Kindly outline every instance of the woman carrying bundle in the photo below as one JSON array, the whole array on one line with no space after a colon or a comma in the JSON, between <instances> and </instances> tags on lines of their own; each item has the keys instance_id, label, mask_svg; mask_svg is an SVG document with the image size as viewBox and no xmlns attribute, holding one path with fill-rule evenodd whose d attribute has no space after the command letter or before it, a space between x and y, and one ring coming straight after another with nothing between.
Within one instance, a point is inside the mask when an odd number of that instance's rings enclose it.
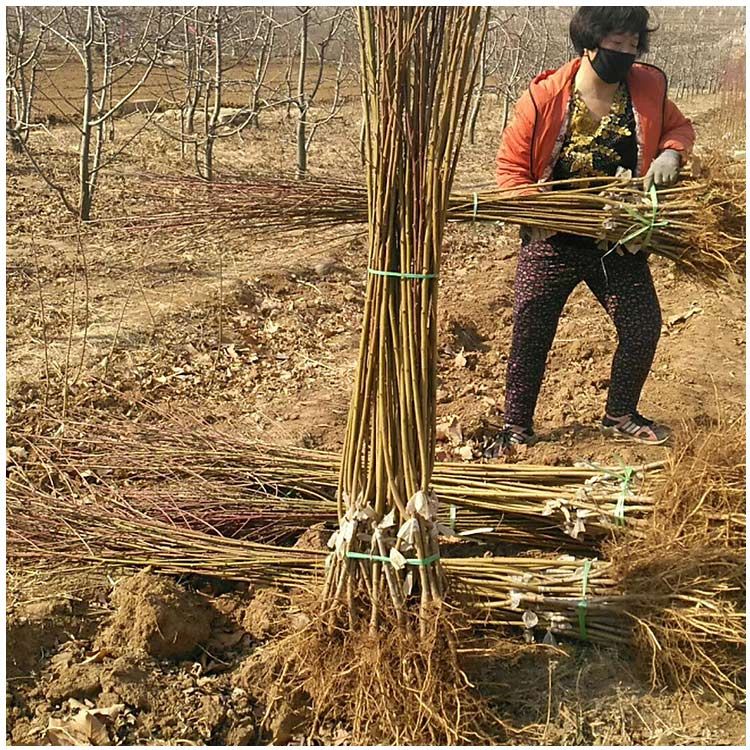
<instances>
[{"instance_id":1,"label":"woman carrying bundle","mask_svg":"<svg viewBox=\"0 0 750 750\"><path fill-rule=\"evenodd\" d=\"M537 76L515 106L514 118L504 132L497 159L497 181L502 188L526 186L547 181L593 176L612 176L624 169L644 179L644 188L673 184L695 140L692 125L667 97L667 78L659 68L635 61L649 47L649 14L645 7L586 7L577 10L570 24L570 37L579 57L560 68ZM604 435L654 444L667 442L671 430L640 415L637 408L644 383L651 367L661 329L661 312L645 253L609 253L590 238L560 233L535 238L523 230L514 287L513 335L506 382L504 441L514 444L534 443L533 417L547 358L564 304L575 287L583 280L613 320L619 339L613 362L606 411L600 426Z\"/></svg>"}]
</instances>

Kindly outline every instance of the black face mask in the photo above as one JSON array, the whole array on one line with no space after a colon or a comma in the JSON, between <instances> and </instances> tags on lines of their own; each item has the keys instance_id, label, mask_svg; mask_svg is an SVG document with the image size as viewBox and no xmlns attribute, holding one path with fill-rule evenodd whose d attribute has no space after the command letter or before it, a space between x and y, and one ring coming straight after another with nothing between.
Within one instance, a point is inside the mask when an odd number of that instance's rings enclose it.
<instances>
[{"instance_id":1,"label":"black face mask","mask_svg":"<svg viewBox=\"0 0 750 750\"><path fill-rule=\"evenodd\" d=\"M597 75L605 82L611 84L618 83L624 80L635 60L636 54L626 53L606 48L599 47L595 57L593 59L589 57L592 66Z\"/></svg>"}]
</instances>

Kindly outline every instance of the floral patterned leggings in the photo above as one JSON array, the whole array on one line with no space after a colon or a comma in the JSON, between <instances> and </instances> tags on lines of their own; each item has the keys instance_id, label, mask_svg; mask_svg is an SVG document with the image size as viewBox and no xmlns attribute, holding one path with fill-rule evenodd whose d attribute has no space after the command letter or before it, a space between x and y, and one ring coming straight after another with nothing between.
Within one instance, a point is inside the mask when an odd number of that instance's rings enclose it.
<instances>
[{"instance_id":1,"label":"floral patterned leggings","mask_svg":"<svg viewBox=\"0 0 750 750\"><path fill-rule=\"evenodd\" d=\"M554 338L561 313L570 293L583 280L614 322L618 336L618 346L613 359L606 410L610 416L621 416L635 411L646 379L651 367L661 330L661 312L646 256L641 253L619 255L613 251L602 260L604 253L592 240L576 236L557 234L546 240L523 241L519 255L514 287L513 332L506 382L505 422L530 429L545 369L546 359Z\"/></svg>"}]
</instances>

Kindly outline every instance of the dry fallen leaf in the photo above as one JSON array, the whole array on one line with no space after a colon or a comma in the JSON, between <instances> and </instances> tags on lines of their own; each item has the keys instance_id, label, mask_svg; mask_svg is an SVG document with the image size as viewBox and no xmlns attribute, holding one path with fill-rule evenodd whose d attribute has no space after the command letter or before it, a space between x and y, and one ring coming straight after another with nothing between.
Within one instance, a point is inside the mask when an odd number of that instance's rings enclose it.
<instances>
[{"instance_id":1,"label":"dry fallen leaf","mask_svg":"<svg viewBox=\"0 0 750 750\"><path fill-rule=\"evenodd\" d=\"M47 740L50 744L59 746L72 745L110 745L111 741L106 722L113 719L120 714L125 707L124 704L117 704L104 708L89 708L72 698L69 702L71 708L77 709L77 713L71 717L62 719L50 718L47 730Z\"/></svg>"},{"instance_id":2,"label":"dry fallen leaf","mask_svg":"<svg viewBox=\"0 0 750 750\"><path fill-rule=\"evenodd\" d=\"M51 665L56 668L68 668L74 659L74 655L71 650L67 649L52 656L50 660Z\"/></svg>"},{"instance_id":3,"label":"dry fallen leaf","mask_svg":"<svg viewBox=\"0 0 750 750\"><path fill-rule=\"evenodd\" d=\"M238 645L247 633L243 630L237 630L231 633L220 633L215 635L212 640L220 649L230 649Z\"/></svg>"},{"instance_id":4,"label":"dry fallen leaf","mask_svg":"<svg viewBox=\"0 0 750 750\"><path fill-rule=\"evenodd\" d=\"M466 367L467 361L462 349L455 357L454 364L458 367Z\"/></svg>"},{"instance_id":5,"label":"dry fallen leaf","mask_svg":"<svg viewBox=\"0 0 750 750\"><path fill-rule=\"evenodd\" d=\"M669 317L666 323L666 328L669 329L680 323L685 322L694 315L701 314L703 311L701 307L695 303L692 303L689 309L682 313Z\"/></svg>"},{"instance_id":6,"label":"dry fallen leaf","mask_svg":"<svg viewBox=\"0 0 750 750\"><path fill-rule=\"evenodd\" d=\"M458 449L457 453L462 459L467 461L473 459L473 449L471 445L465 445Z\"/></svg>"},{"instance_id":7,"label":"dry fallen leaf","mask_svg":"<svg viewBox=\"0 0 750 750\"><path fill-rule=\"evenodd\" d=\"M454 445L459 445L463 440L463 435L460 423L456 416L450 416L445 420L438 424L436 430L436 441L443 441L447 440Z\"/></svg>"},{"instance_id":8,"label":"dry fallen leaf","mask_svg":"<svg viewBox=\"0 0 750 750\"><path fill-rule=\"evenodd\" d=\"M104 648L99 650L89 657L85 659L82 663L84 665L91 663L97 663L101 661L106 657L113 655L113 650L109 648Z\"/></svg>"},{"instance_id":9,"label":"dry fallen leaf","mask_svg":"<svg viewBox=\"0 0 750 750\"><path fill-rule=\"evenodd\" d=\"M445 403L451 400L449 392L443 389L438 389L436 392L436 399L437 403Z\"/></svg>"},{"instance_id":10,"label":"dry fallen leaf","mask_svg":"<svg viewBox=\"0 0 750 750\"><path fill-rule=\"evenodd\" d=\"M522 616L522 620L526 628L530 629L536 627L539 621L537 614L531 610L526 610Z\"/></svg>"}]
</instances>

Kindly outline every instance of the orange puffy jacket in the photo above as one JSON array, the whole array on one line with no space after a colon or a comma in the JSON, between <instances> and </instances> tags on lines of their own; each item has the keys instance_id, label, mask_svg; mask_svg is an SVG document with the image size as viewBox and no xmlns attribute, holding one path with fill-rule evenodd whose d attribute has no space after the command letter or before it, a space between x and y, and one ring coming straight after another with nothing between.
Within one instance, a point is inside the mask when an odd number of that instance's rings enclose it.
<instances>
[{"instance_id":1,"label":"orange puffy jacket","mask_svg":"<svg viewBox=\"0 0 750 750\"><path fill-rule=\"evenodd\" d=\"M580 57L553 71L547 71L537 76L516 104L512 121L504 131L497 159L497 182L501 188L511 188L548 180L559 155L568 126L569 102L573 81L581 62ZM627 79L635 116L638 151L637 176L644 176L654 158L666 148L680 151L684 162L696 138L691 123L667 97L667 76L657 67L637 62L630 70Z\"/></svg>"}]
</instances>

